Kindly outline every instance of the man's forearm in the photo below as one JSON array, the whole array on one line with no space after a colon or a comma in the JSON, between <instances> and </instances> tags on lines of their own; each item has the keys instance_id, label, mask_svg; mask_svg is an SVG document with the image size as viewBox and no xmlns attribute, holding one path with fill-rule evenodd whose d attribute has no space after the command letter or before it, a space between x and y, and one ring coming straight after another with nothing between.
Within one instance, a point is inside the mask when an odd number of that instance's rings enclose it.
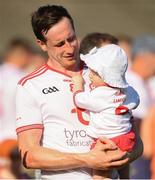
<instances>
[{"instance_id":1,"label":"man's forearm","mask_svg":"<svg viewBox=\"0 0 155 180\"><path fill-rule=\"evenodd\" d=\"M65 153L50 149L42 147L37 147L33 148L29 151L27 151L27 157L25 161L26 162L26 166L27 168L38 169L43 169L49 171L55 171L72 169L85 167L94 169L107 170L118 167L120 167L128 162L128 159L122 159L125 154L122 152L117 153L114 155L108 155L107 150L109 149L110 145L105 145L103 149L103 143L100 143L100 144L96 150L91 151L87 153Z\"/></svg>"},{"instance_id":2,"label":"man's forearm","mask_svg":"<svg viewBox=\"0 0 155 180\"><path fill-rule=\"evenodd\" d=\"M40 141L42 134L42 130L40 129L30 129L32 130L25 131L18 134L18 138L19 148L21 152L22 159L24 163L27 168L39 169L52 170L52 171L65 170L79 168L86 167L96 169L104 170L120 167L128 162L128 158L123 158L125 154L124 152L116 152L112 155L107 155L107 150L113 150L117 149L112 144L108 142L104 144L99 141L97 143L94 149L90 151L87 153L70 153L60 152L56 150L40 146Z\"/></svg>"},{"instance_id":3,"label":"man's forearm","mask_svg":"<svg viewBox=\"0 0 155 180\"><path fill-rule=\"evenodd\" d=\"M37 147L32 149L30 150L32 151L27 151L27 156L25 160L25 164L27 168L38 169L53 170L51 171L65 170L72 169L76 168L87 167L88 165L86 161L87 159L87 155L86 153L80 154L68 153L64 153L46 148L41 147Z\"/></svg>"}]
</instances>

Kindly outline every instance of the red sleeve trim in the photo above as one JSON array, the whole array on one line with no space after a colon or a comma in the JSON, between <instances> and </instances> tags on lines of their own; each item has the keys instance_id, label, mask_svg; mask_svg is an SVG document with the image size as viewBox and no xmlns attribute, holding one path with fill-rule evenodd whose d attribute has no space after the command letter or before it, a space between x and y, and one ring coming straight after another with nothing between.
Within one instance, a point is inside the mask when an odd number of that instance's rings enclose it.
<instances>
[{"instance_id":1,"label":"red sleeve trim","mask_svg":"<svg viewBox=\"0 0 155 180\"><path fill-rule=\"evenodd\" d=\"M75 106L78 107L75 101L75 96L79 93L84 91L81 90L79 90L73 93L73 101Z\"/></svg>"},{"instance_id":2,"label":"red sleeve trim","mask_svg":"<svg viewBox=\"0 0 155 180\"><path fill-rule=\"evenodd\" d=\"M31 125L23 126L16 129L16 133L19 134L21 132L32 129L43 129L43 127L44 129L43 124L33 124Z\"/></svg>"}]
</instances>

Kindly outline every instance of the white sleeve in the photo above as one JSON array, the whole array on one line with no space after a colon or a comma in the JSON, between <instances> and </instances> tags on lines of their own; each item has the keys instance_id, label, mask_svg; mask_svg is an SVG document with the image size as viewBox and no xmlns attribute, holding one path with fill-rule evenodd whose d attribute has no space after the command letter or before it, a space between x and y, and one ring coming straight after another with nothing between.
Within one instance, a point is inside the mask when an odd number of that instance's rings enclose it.
<instances>
[{"instance_id":1,"label":"white sleeve","mask_svg":"<svg viewBox=\"0 0 155 180\"><path fill-rule=\"evenodd\" d=\"M122 104L124 105L130 110L137 108L138 104L139 106L140 100L139 96L137 92L133 87L129 86L126 90L127 97L125 102Z\"/></svg>"},{"instance_id":2,"label":"white sleeve","mask_svg":"<svg viewBox=\"0 0 155 180\"><path fill-rule=\"evenodd\" d=\"M41 113L39 109L38 105L34 98L23 86L19 85L17 86L16 99L16 132L19 133L19 132L24 131L28 129L37 128L43 128L42 122Z\"/></svg>"},{"instance_id":3,"label":"white sleeve","mask_svg":"<svg viewBox=\"0 0 155 180\"><path fill-rule=\"evenodd\" d=\"M74 95L74 100L75 104L77 107L89 110L89 111L98 112L102 111L108 108L109 106L108 102L106 101L108 98L108 94L104 93L104 91L100 89L94 89L93 91L89 92L85 91L87 92L81 91L83 92L76 92Z\"/></svg>"}]
</instances>

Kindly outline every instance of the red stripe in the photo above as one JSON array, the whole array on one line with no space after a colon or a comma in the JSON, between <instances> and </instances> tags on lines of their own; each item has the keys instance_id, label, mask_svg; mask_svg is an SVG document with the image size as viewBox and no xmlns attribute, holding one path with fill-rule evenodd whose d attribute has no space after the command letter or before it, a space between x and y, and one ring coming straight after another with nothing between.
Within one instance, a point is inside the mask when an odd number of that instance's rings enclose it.
<instances>
[{"instance_id":1,"label":"red stripe","mask_svg":"<svg viewBox=\"0 0 155 180\"><path fill-rule=\"evenodd\" d=\"M69 75L65 72L55 69L52 67L50 67L47 63L46 66L49 70L51 70L60 74L62 74L66 76L71 77L70 75Z\"/></svg>"},{"instance_id":2,"label":"red stripe","mask_svg":"<svg viewBox=\"0 0 155 180\"><path fill-rule=\"evenodd\" d=\"M31 76L23 81L21 84L23 86L26 82L28 80L38 76L42 74L48 70L46 69L43 70L43 71L37 74L35 74L32 76Z\"/></svg>"},{"instance_id":3,"label":"red stripe","mask_svg":"<svg viewBox=\"0 0 155 180\"><path fill-rule=\"evenodd\" d=\"M24 131L32 129L43 129L43 125L41 124L33 124L31 125L23 126L16 129L17 134Z\"/></svg>"},{"instance_id":4,"label":"red stripe","mask_svg":"<svg viewBox=\"0 0 155 180\"><path fill-rule=\"evenodd\" d=\"M18 84L22 84L23 81L27 78L38 73L47 67L45 65L40 68L29 74L21 79L18 83Z\"/></svg>"},{"instance_id":5,"label":"red stripe","mask_svg":"<svg viewBox=\"0 0 155 180\"><path fill-rule=\"evenodd\" d=\"M43 66L29 74L28 76L38 73L44 69L45 68L47 67L45 65Z\"/></svg>"},{"instance_id":6,"label":"red stripe","mask_svg":"<svg viewBox=\"0 0 155 180\"><path fill-rule=\"evenodd\" d=\"M44 69L41 69L43 70L39 72L31 75L32 76L29 76L24 79L23 80L23 81L19 84L23 86L27 81L28 80L41 75L42 74L47 71L47 70L46 66Z\"/></svg>"},{"instance_id":7,"label":"red stripe","mask_svg":"<svg viewBox=\"0 0 155 180\"><path fill-rule=\"evenodd\" d=\"M45 64L44 66L38 69L24 77L19 81L19 84L21 84L23 80L24 80L29 77L38 73L44 69L46 68Z\"/></svg>"}]
</instances>

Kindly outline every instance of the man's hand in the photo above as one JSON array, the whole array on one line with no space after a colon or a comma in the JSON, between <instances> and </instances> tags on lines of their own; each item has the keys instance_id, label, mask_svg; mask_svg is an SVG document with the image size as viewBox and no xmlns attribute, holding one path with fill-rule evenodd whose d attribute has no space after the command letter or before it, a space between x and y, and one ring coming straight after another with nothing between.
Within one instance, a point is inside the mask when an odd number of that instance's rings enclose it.
<instances>
[{"instance_id":1,"label":"man's hand","mask_svg":"<svg viewBox=\"0 0 155 180\"><path fill-rule=\"evenodd\" d=\"M126 158L126 152L123 152L119 149L117 147L111 140L104 138L103 140L103 138L99 140L98 141L95 147L88 153L86 158L87 164L87 166L94 169L103 170L109 170L115 168L119 168L125 165L129 162L129 158ZM104 142L105 144L102 143Z\"/></svg>"}]
</instances>

